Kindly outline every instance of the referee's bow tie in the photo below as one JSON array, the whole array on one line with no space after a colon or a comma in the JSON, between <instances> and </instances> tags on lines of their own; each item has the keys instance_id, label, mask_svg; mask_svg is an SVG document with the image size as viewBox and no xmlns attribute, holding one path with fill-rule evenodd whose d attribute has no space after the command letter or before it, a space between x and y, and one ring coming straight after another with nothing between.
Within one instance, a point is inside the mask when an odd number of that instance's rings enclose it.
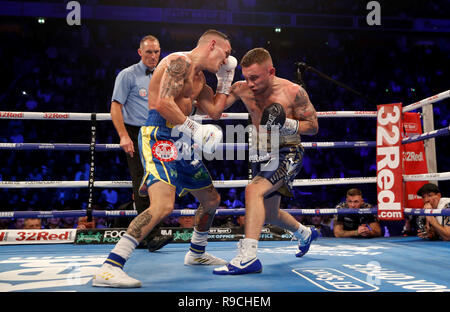
<instances>
[{"instance_id":1,"label":"referee's bow tie","mask_svg":"<svg viewBox=\"0 0 450 312\"><path fill-rule=\"evenodd\" d=\"M151 69L147 68L145 72L146 75L153 74L154 69Z\"/></svg>"}]
</instances>

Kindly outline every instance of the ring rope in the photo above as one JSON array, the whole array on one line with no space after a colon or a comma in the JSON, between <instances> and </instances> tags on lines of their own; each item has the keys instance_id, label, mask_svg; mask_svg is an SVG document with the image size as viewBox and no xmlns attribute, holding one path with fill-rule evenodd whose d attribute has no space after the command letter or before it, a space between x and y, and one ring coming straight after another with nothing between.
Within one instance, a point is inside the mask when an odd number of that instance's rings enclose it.
<instances>
[{"instance_id":1,"label":"ring rope","mask_svg":"<svg viewBox=\"0 0 450 312\"><path fill-rule=\"evenodd\" d=\"M78 188L83 188L88 187L88 181L84 180L82 181L0 181L0 188ZM337 178L315 179L295 179L292 186L332 185L339 184L376 183L376 177L361 177L357 178ZM131 187L132 185L131 181L95 181L94 187L105 188L124 188ZM232 180L228 181L216 180L212 182L216 188L245 187L249 182L249 180Z\"/></svg>"},{"instance_id":2,"label":"ring rope","mask_svg":"<svg viewBox=\"0 0 450 312\"><path fill-rule=\"evenodd\" d=\"M422 107L442 100L446 98L450 97L450 90L446 90L448 91L445 91L427 98L414 103L406 106L402 108L402 112L408 112Z\"/></svg>"},{"instance_id":3,"label":"ring rope","mask_svg":"<svg viewBox=\"0 0 450 312\"><path fill-rule=\"evenodd\" d=\"M92 148L91 144L67 143L0 143L0 150L52 150L63 151L67 150L76 151L88 151ZM343 148L366 147L376 147L376 141L343 141L341 142L302 142L302 146L307 149L330 148ZM437 137L448 135L450 134L450 126L447 127L402 139L402 144L406 144ZM244 150L248 149L248 143L219 143L219 149L223 149L230 150L235 149L240 150ZM95 144L95 151L106 151L121 150L120 144Z\"/></svg>"},{"instance_id":4,"label":"ring rope","mask_svg":"<svg viewBox=\"0 0 450 312\"><path fill-rule=\"evenodd\" d=\"M74 210L58 211L54 210L52 211L8 211L0 212L0 218L58 218L79 217L83 217L87 216L87 210ZM345 208L341 209L335 208L321 208L319 209L280 209L287 212L288 212L292 215L345 215L358 214L362 215L367 214L377 214L377 208L351 209ZM134 217L138 215L137 210L92 210L92 217ZM437 215L450 216L450 208L438 209L428 209L406 208L404 209L405 215L416 215L435 216ZM245 208L238 208L234 209L216 209L216 215L223 216L232 215L234 216L245 215ZM196 212L196 209L174 209L170 215L171 217L188 216L194 216Z\"/></svg>"},{"instance_id":5,"label":"ring rope","mask_svg":"<svg viewBox=\"0 0 450 312\"><path fill-rule=\"evenodd\" d=\"M0 181L0 188L74 188L83 188L88 187L88 181L82 180L84 181ZM350 178L329 178L307 179L295 179L293 182L293 186L313 186L328 185L351 184L362 184L377 183L377 177L352 177ZM450 180L450 172L443 172L441 173L415 174L413 175L403 175L404 181L435 181ZM132 186L131 181L95 181L94 186L101 188L127 188ZM212 182L216 188L245 187L249 182L249 180L232 180L228 181L216 180Z\"/></svg>"},{"instance_id":6,"label":"ring rope","mask_svg":"<svg viewBox=\"0 0 450 312\"><path fill-rule=\"evenodd\" d=\"M91 113L54 112L20 112L0 111L0 119L11 119L34 120L61 120L84 121L91 120ZM317 112L317 118L350 117L366 117L377 118L377 111L329 111L327 112ZM248 120L250 114L246 113L222 113L220 120ZM109 113L96 113L97 119L99 121L104 121L111 120L111 117ZM191 119L200 120L212 120L212 118L206 115L194 115Z\"/></svg>"},{"instance_id":7,"label":"ring rope","mask_svg":"<svg viewBox=\"0 0 450 312\"><path fill-rule=\"evenodd\" d=\"M73 151L87 151L91 149L91 144L67 143L0 143L0 150L51 150L64 151L68 150ZM95 144L95 151L109 151L120 150L122 149L119 144ZM220 143L219 146L220 148L231 149L236 149L243 150L247 149L248 143Z\"/></svg>"},{"instance_id":8,"label":"ring rope","mask_svg":"<svg viewBox=\"0 0 450 312\"><path fill-rule=\"evenodd\" d=\"M24 119L47 120L91 120L91 113L53 112L22 112L0 111L0 119ZM368 117L377 118L377 111L327 111L325 112L317 112L318 118L327 117L331 118L336 117ZM446 98L450 97L450 90L448 90L427 98L403 107L402 111L405 112L411 111L419 108L442 100ZM231 119L238 120L248 120L250 114L246 113L223 113L221 119L227 120ZM98 121L111 120L110 113L96 113L97 119ZM212 119L205 115L197 115L193 118L208 120Z\"/></svg>"},{"instance_id":9,"label":"ring rope","mask_svg":"<svg viewBox=\"0 0 450 312\"><path fill-rule=\"evenodd\" d=\"M78 151L85 151L92 150L92 144L66 143L0 143L0 150L52 150L63 151L67 150ZM307 149L314 148L314 149L323 148L343 148L366 147L376 147L376 141L342 141L340 142L302 142L302 146ZM449 135L450 133L450 126L417 135L416 135L402 139L402 144L406 144L442 136ZM230 150L235 149L240 150L244 150L248 149L248 143L219 143L219 149L223 149ZM121 150L120 144L95 144L95 151L104 151Z\"/></svg>"},{"instance_id":10,"label":"ring rope","mask_svg":"<svg viewBox=\"0 0 450 312\"><path fill-rule=\"evenodd\" d=\"M437 137L446 135L450 134L450 126L443 128L420 134L421 135L416 135L402 139L402 144L406 144L424 140Z\"/></svg>"},{"instance_id":11,"label":"ring rope","mask_svg":"<svg viewBox=\"0 0 450 312\"><path fill-rule=\"evenodd\" d=\"M45 150L68 151L86 151L90 150L90 144L68 143L0 143L0 150ZM302 146L307 149L328 148L341 148L364 147L376 147L376 141L344 141L342 142L302 142ZM220 143L217 148L219 149L233 150L232 149L244 150L248 149L248 143ZM121 150L120 144L96 144L96 151L108 151Z\"/></svg>"}]
</instances>

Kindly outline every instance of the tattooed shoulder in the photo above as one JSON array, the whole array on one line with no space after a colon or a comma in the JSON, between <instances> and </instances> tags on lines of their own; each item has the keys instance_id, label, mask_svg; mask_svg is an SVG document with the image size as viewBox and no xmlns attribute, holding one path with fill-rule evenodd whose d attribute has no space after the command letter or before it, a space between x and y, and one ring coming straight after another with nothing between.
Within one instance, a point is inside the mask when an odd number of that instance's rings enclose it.
<instances>
[{"instance_id":1,"label":"tattooed shoulder","mask_svg":"<svg viewBox=\"0 0 450 312\"><path fill-rule=\"evenodd\" d=\"M170 60L168 65L166 69L165 76L163 79L161 86L161 98L172 97L176 97L182 89L184 84L184 81L189 71L190 65L191 65L186 58L180 56L171 60Z\"/></svg>"},{"instance_id":2,"label":"tattooed shoulder","mask_svg":"<svg viewBox=\"0 0 450 312\"><path fill-rule=\"evenodd\" d=\"M187 59L180 56L180 57L171 60L167 68L167 72L170 76L175 77L184 77L188 70L190 66L190 64Z\"/></svg>"},{"instance_id":3,"label":"tattooed shoulder","mask_svg":"<svg viewBox=\"0 0 450 312\"><path fill-rule=\"evenodd\" d=\"M305 90L301 87L300 87L296 93L294 101L297 103L305 105L306 104L309 102L309 98Z\"/></svg>"},{"instance_id":4,"label":"tattooed shoulder","mask_svg":"<svg viewBox=\"0 0 450 312\"><path fill-rule=\"evenodd\" d=\"M305 121L301 124L300 133L302 134L313 135L318 132L318 128L317 113L312 103L311 102L307 93L303 88L299 86L296 93L294 101L294 110L295 118L300 121Z\"/></svg>"}]
</instances>

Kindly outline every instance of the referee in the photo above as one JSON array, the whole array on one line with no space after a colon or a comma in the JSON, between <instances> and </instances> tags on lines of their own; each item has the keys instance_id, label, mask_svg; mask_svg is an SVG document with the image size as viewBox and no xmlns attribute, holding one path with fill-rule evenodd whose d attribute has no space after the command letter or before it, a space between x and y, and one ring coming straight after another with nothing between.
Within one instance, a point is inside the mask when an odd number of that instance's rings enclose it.
<instances>
[{"instance_id":1,"label":"referee","mask_svg":"<svg viewBox=\"0 0 450 312\"><path fill-rule=\"evenodd\" d=\"M161 51L159 41L157 38L151 35L147 35L141 39L138 53L141 59L138 63L124 69L116 77L112 98L110 113L114 125L120 138L120 146L125 151L129 170L131 175L134 201L134 205L139 214L150 206L149 197L140 197L138 191L143 175L143 168L139 153L138 142L138 138L140 127L144 125L148 116L148 88L153 71L156 67L159 61ZM153 230L143 241L139 247L146 248L153 252L161 248L174 239L169 236L161 236L159 233L159 225L153 229Z\"/></svg>"}]
</instances>

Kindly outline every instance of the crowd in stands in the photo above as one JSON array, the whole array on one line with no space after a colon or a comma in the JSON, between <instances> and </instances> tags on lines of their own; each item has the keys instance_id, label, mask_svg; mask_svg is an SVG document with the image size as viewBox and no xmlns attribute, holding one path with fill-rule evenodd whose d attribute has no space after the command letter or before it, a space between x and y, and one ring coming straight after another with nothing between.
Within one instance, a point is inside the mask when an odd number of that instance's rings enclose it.
<instances>
[{"instance_id":1,"label":"crowd in stands","mask_svg":"<svg viewBox=\"0 0 450 312\"><path fill-rule=\"evenodd\" d=\"M0 32L0 106L3 111L68 112L109 113L112 90L117 72L139 61L136 50L143 35L154 34L160 41L163 57L171 52L191 50L194 46L198 37L209 25L175 25L129 22L125 28L122 22L89 20L77 27L68 27L63 20L49 20L41 26L34 18L25 19L4 18ZM280 33L274 33L272 28L220 26L215 27L230 35L235 56L239 59L250 49L261 46L271 51L278 76L295 81L296 63L301 61L365 94L379 103L412 103L448 89L449 70L450 40L444 33L407 33L368 31L348 31L324 29L285 29ZM64 181L87 180L89 176L89 153L76 151L20 151L2 150L0 154L0 181ZM373 148L349 149L306 149L302 170L297 178L371 177L376 175L375 152ZM89 122L75 121L1 120L0 143L88 143L90 139ZM26 210L74 210L86 208L88 193L86 188L34 188L10 189L0 188L1 211ZM376 110L376 106L342 88L307 71L301 76L316 111ZM348 118L344 119L319 119L319 134L311 137L303 136L303 141L374 141L376 120L372 119ZM315 187L296 187L293 199L282 200L282 208L302 208L333 207L344 199L346 186L319 186ZM96 153L95 179L99 181L130 180L123 151ZM248 179L248 165L245 160L223 161L214 160L206 163L213 180L227 180ZM316 11L321 2L310 9L304 1L262 1L240 0L237 6L267 11L267 5L271 5L270 9L308 11L324 14L333 9L322 5L323 9ZM102 189L95 188L94 199L100 209L116 209L130 199L132 189L122 188ZM111 122L98 122L97 143L118 143L118 138ZM435 128L448 127L449 111L448 105L434 105ZM236 188L233 200L228 193L229 189L219 189L222 199L222 207L229 207L226 200L245 202L243 188ZM448 154L444 153L446 146L437 139L438 172L448 170ZM441 1L422 1L429 17L439 17ZM368 184L359 186L363 191L366 201L376 205L376 185ZM176 200L179 208L196 208L198 204L191 195ZM200 1L185 1L205 4L204 9L226 9L226 2ZM50 227L57 223L62 227L76 227L76 219L70 224L63 224L63 220L43 220L42 226ZM243 103L236 103L227 112L246 112ZM215 88L215 76L206 73L208 84ZM411 7L410 17L419 16L420 11ZM237 222L237 218L218 218L224 222ZM234 80L243 79L239 67ZM393 10L395 14L401 15L400 10ZM219 121L222 126L231 122ZM333 1L336 5L347 1ZM89 3L103 4L101 0ZM137 7L141 1L132 1Z\"/></svg>"}]
</instances>

